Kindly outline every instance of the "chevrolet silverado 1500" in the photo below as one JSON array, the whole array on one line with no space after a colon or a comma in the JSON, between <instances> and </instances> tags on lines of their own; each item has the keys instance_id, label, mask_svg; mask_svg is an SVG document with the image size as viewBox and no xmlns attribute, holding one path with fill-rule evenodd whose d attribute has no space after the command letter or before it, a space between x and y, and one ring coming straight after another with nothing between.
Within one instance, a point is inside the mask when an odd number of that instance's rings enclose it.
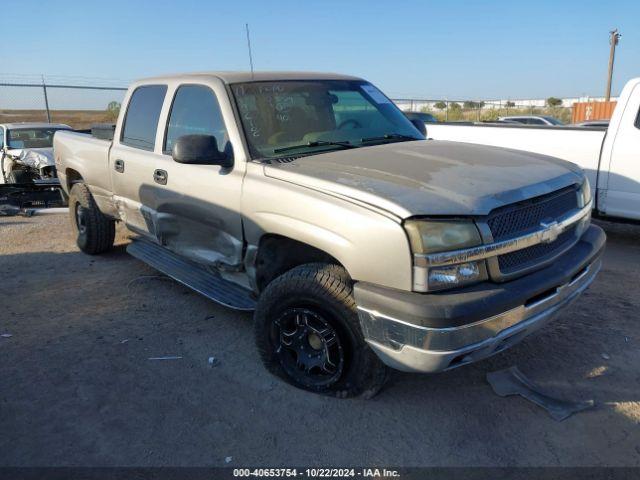
<instances>
[{"instance_id":1,"label":"chevrolet silverado 1500","mask_svg":"<svg viewBox=\"0 0 640 480\"><path fill-rule=\"evenodd\" d=\"M54 141L54 154L60 180L69 195L69 213L80 250L92 255L112 248L116 220L138 235L128 247L129 253L223 305L253 311L255 339L265 368L296 386L341 397L374 395L384 383L387 366L407 371L436 372L452 369L487 357L508 348L549 321L591 284L600 267L606 235L590 222L592 193L582 170L570 163L550 157L492 147L430 140L376 87L360 78L331 74L299 73L212 73L153 78L136 82L129 88L111 141L73 132L57 132Z\"/></svg>"}]
</instances>

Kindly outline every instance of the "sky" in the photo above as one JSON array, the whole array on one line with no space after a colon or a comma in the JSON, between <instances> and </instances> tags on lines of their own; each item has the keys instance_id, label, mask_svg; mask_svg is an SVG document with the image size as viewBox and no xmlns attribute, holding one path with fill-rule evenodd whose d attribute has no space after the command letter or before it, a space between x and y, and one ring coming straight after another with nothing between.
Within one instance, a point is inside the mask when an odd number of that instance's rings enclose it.
<instances>
[{"instance_id":1,"label":"sky","mask_svg":"<svg viewBox=\"0 0 640 480\"><path fill-rule=\"evenodd\" d=\"M338 72L365 77L393 98L465 99L538 98L604 94L609 51L608 32L617 27L622 34L616 57L613 91L617 95L627 80L640 74L640 1L542 0L532 1L351 1L203 0L157 1L131 0L66 1L2 0L5 16L0 73L103 78L111 84L159 74L211 70L249 70L245 26L249 22L255 70L301 70Z\"/></svg>"}]
</instances>

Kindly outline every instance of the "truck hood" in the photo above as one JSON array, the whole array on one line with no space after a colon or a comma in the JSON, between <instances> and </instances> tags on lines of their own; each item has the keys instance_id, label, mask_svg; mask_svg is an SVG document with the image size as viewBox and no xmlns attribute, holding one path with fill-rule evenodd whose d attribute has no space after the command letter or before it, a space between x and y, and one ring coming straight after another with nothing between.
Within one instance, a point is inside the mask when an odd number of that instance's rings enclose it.
<instances>
[{"instance_id":1,"label":"truck hood","mask_svg":"<svg viewBox=\"0 0 640 480\"><path fill-rule=\"evenodd\" d=\"M418 215L485 215L495 208L548 193L572 184L581 183L584 177L580 168L569 162L550 157L523 151L454 142L428 140L395 143L333 152L301 157L290 162L265 165L265 175L381 208L402 218Z\"/></svg>"}]
</instances>

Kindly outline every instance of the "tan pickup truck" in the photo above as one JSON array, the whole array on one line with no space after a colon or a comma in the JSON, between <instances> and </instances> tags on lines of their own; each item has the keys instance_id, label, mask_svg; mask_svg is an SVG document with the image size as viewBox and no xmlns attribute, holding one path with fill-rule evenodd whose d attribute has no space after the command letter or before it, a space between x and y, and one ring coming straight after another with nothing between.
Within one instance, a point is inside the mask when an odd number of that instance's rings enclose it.
<instances>
[{"instance_id":1,"label":"tan pickup truck","mask_svg":"<svg viewBox=\"0 0 640 480\"><path fill-rule=\"evenodd\" d=\"M407 371L438 372L465 365L506 349L549 321L554 314L574 300L592 281L600 268L605 239L602 229L590 224L592 194L582 171L573 164L537 154L478 145L425 140L423 123L412 124L384 94L365 80L343 75L307 73L209 73L149 78L130 86L111 140L72 132L55 133L54 156L60 180L70 197L70 216L80 250L93 255L112 248L116 220L139 235L127 248L131 254L217 302L236 309L255 310L255 339L266 369L299 387L340 397L374 395L384 383L387 366Z\"/></svg>"}]
</instances>

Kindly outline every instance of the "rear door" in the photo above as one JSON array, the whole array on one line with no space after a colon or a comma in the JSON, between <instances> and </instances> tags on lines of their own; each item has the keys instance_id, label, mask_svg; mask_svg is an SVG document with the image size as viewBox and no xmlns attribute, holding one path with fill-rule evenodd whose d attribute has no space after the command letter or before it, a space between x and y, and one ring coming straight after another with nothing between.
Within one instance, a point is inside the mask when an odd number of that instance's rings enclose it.
<instances>
[{"instance_id":1,"label":"rear door","mask_svg":"<svg viewBox=\"0 0 640 480\"><path fill-rule=\"evenodd\" d=\"M109 158L109 166L111 174L114 202L122 220L134 231L146 235L155 235L154 214L151 207L153 203L150 190L154 185L155 162L161 154L156 149L158 125L167 90L167 85L142 85L132 90L125 115L115 135Z\"/></svg>"},{"instance_id":2,"label":"rear door","mask_svg":"<svg viewBox=\"0 0 640 480\"><path fill-rule=\"evenodd\" d=\"M158 242L179 254L190 258L200 263L224 269L234 270L240 267L242 259L243 237L240 210L241 191L245 162L239 142L239 136L224 85L216 79L201 83L180 83L173 85L169 94L171 98L170 107L166 112L164 122L165 128L161 155L157 158L156 166L161 180L155 184L156 194L154 207L157 212L156 234ZM174 161L171 155L172 147L179 137L191 134L215 135L220 150L235 158L233 167L227 169L217 165L180 164ZM232 144L233 140L236 144L235 152Z\"/></svg>"},{"instance_id":3,"label":"rear door","mask_svg":"<svg viewBox=\"0 0 640 480\"><path fill-rule=\"evenodd\" d=\"M614 134L611 156L604 200L602 208L607 215L612 216L636 219L640 219L640 83L632 91L619 123L618 131L606 134L609 135Z\"/></svg>"}]
</instances>

